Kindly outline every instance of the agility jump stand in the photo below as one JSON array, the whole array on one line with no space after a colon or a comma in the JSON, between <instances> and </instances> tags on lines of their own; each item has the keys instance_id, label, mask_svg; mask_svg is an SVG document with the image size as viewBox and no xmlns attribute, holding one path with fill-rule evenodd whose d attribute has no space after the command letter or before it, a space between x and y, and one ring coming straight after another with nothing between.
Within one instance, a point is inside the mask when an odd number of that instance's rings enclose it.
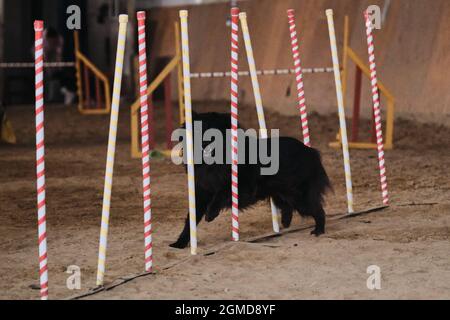
<instances>
[{"instance_id":1,"label":"agility jump stand","mask_svg":"<svg viewBox=\"0 0 450 320\"><path fill-rule=\"evenodd\" d=\"M372 141L368 142L359 141L359 123L361 99L362 79L362 75L366 76L371 82L371 70L355 52L349 45L349 18L345 15L344 26L343 53L342 58L343 67L342 70L343 94L345 99L347 86L348 70L349 70L348 63L349 60L355 64L355 81L354 86L353 113L351 127L351 135L349 141L349 148L362 149L378 149L375 126L375 118L372 131ZM384 96L386 100L386 131L384 149L389 150L395 146L393 142L394 128L395 97L385 85L378 79L377 86L380 94ZM329 147L337 148L341 148L341 138L339 132L336 136L337 140L329 143Z\"/></svg>"},{"instance_id":2,"label":"agility jump stand","mask_svg":"<svg viewBox=\"0 0 450 320\"><path fill-rule=\"evenodd\" d=\"M383 205L387 206L389 204L385 163L383 137L382 130L379 92L381 87L378 83L376 69L372 28L370 20L366 11L364 12L369 59L370 71L367 71L371 80L371 84L373 108L373 114L375 123L376 141L376 147L378 150L378 157L380 177ZM344 160L345 175L347 194L348 212L353 213L353 199L349 152L349 144L347 140L343 93L346 90L342 88L339 70L339 65L334 27L333 14L333 10L329 9L326 12L328 22L330 38L330 43L335 73L336 91L338 103L340 126L339 143L342 147ZM344 41L344 79L346 77L345 71L347 67L346 55L353 51L348 47L348 19L347 16L345 20ZM393 105L391 105L389 115L392 122L388 127L392 130L393 120ZM365 66L359 61L355 59L356 55L352 58L357 64L357 68L361 69ZM358 148L372 148L372 145L357 145ZM362 79L357 72L357 82ZM359 99L358 90L355 98ZM389 138L392 139L392 134ZM359 114L359 107L357 111Z\"/></svg>"},{"instance_id":3,"label":"agility jump stand","mask_svg":"<svg viewBox=\"0 0 450 320\"><path fill-rule=\"evenodd\" d=\"M156 151L161 152L164 154L169 154L169 151L172 147L171 134L173 130L172 119L172 105L171 94L172 90L171 77L172 73L169 73L163 80L161 84L163 88L164 92L164 97L165 139L166 149ZM149 122L151 127L154 127L153 100L153 93L148 95L149 113ZM155 140L155 136L153 131L151 131L149 137L150 150L155 150L156 141ZM136 97L139 97L139 90L140 86L139 81L139 72L135 72L135 84L137 92ZM133 117L132 121L133 127L138 124L137 118L138 112L137 112L132 115ZM135 70L139 70L139 61L137 55L134 59L134 64ZM139 158L141 150L138 148L131 153L136 155L132 158ZM136 126L136 130L139 131L137 127Z\"/></svg>"},{"instance_id":4,"label":"agility jump stand","mask_svg":"<svg viewBox=\"0 0 450 320\"><path fill-rule=\"evenodd\" d=\"M47 254L46 216L45 169L44 125L44 65L43 42L43 35L44 25L43 21L37 20L34 23L35 37L35 101L36 141L36 150L37 198L38 220L39 265L40 285L40 294L42 300L48 300L48 277Z\"/></svg>"},{"instance_id":5,"label":"agility jump stand","mask_svg":"<svg viewBox=\"0 0 450 320\"><path fill-rule=\"evenodd\" d=\"M75 61L55 62L50 62L44 63L44 68L58 68L75 67L76 84L78 101L78 110L82 115L96 114L100 115L105 114L109 114L111 106L110 97L110 84L106 75L102 72L80 51L79 38L78 32L76 30L73 35L74 39L75 57ZM7 68L31 68L35 66L34 62L0 62L0 69ZM95 85L95 95L91 97L91 84L93 78Z\"/></svg>"},{"instance_id":6,"label":"agility jump stand","mask_svg":"<svg viewBox=\"0 0 450 320\"><path fill-rule=\"evenodd\" d=\"M179 26L176 21L174 25L175 35L175 47L176 51L175 55L171 60L147 87L146 91L149 101L149 120L150 124L153 122L152 103L151 95L162 83L164 86L165 112L166 132L166 149L160 152L166 156L170 156L172 144L171 138L172 128L172 115L171 92L171 77L172 73L177 67L178 92L180 119L180 124L184 122L184 117L182 73L181 55L179 30ZM131 158L141 158L141 151L139 148L139 119L140 97L130 106L131 114L130 120L131 152ZM154 132L150 132L149 138L150 148L152 150L155 146Z\"/></svg>"},{"instance_id":7,"label":"agility jump stand","mask_svg":"<svg viewBox=\"0 0 450 320\"><path fill-rule=\"evenodd\" d=\"M119 16L119 28L117 48L116 62L114 80L112 99L112 106L110 120L109 136L108 143L103 200L101 226L98 260L97 279L96 284L102 287L104 280L107 244L110 211L111 195L113 179L113 172L115 152L118 120L120 99L121 84L126 37L126 29L128 20L128 16L123 14Z\"/></svg>"},{"instance_id":8,"label":"agility jump stand","mask_svg":"<svg viewBox=\"0 0 450 320\"><path fill-rule=\"evenodd\" d=\"M78 111L84 115L96 115L109 114L111 108L110 93L110 83L108 77L95 66L93 62L88 59L80 50L79 37L78 31L74 31L73 35L74 43L74 53L75 61L55 62L50 62L44 63L44 68L60 68L75 67L76 84L76 88L78 100ZM0 62L0 69L7 68L31 68L35 66L34 62ZM94 96L91 96L91 84L93 81L95 85L95 92Z\"/></svg>"},{"instance_id":9,"label":"agility jump stand","mask_svg":"<svg viewBox=\"0 0 450 320\"><path fill-rule=\"evenodd\" d=\"M100 115L109 114L111 109L110 84L108 77L102 72L80 51L79 38L78 32L76 30L74 33L75 63L75 70L78 101L78 111L84 115ZM91 98L91 83L92 77L93 75L95 86L95 96Z\"/></svg>"}]
</instances>

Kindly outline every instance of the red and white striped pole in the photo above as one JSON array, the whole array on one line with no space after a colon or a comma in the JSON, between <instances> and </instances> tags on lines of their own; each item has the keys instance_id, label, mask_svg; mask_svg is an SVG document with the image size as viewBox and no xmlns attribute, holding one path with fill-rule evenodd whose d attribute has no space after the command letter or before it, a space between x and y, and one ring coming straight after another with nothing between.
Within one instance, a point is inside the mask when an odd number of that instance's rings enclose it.
<instances>
[{"instance_id":1,"label":"red and white striped pole","mask_svg":"<svg viewBox=\"0 0 450 320\"><path fill-rule=\"evenodd\" d=\"M232 208L232 241L239 241L239 225L238 194L238 32L239 12L239 8L233 7L231 10L231 91L231 143L232 155L231 178Z\"/></svg>"},{"instance_id":2,"label":"red and white striped pole","mask_svg":"<svg viewBox=\"0 0 450 320\"><path fill-rule=\"evenodd\" d=\"M151 213L151 195L150 180L149 133L148 109L147 92L147 74L146 51L145 19L146 17L145 11L137 11L138 29L138 43L139 65L140 98L141 126L141 142L142 156L143 178L144 233L144 241L145 247L144 251L145 259L145 271L150 272L152 271L152 236Z\"/></svg>"},{"instance_id":3,"label":"red and white striped pole","mask_svg":"<svg viewBox=\"0 0 450 320\"><path fill-rule=\"evenodd\" d=\"M43 45L43 33L44 25L43 21L37 20L34 23L35 37L35 99L36 143L36 163L37 185L38 230L39 256L40 291L41 299L48 300L48 277L47 254L46 217L45 186L45 164L44 157L45 153L44 142L44 87L43 70L44 66Z\"/></svg>"},{"instance_id":4,"label":"red and white striped pole","mask_svg":"<svg viewBox=\"0 0 450 320\"><path fill-rule=\"evenodd\" d=\"M295 73L296 77L297 97L301 118L301 122L303 137L304 144L309 147L311 147L307 116L306 105L306 101L304 92L303 75L300 56L299 47L295 23L295 11L296 10L292 9L287 10L288 20L290 32L292 52L294 63Z\"/></svg>"},{"instance_id":5,"label":"red and white striped pole","mask_svg":"<svg viewBox=\"0 0 450 320\"><path fill-rule=\"evenodd\" d=\"M366 25L366 31L368 48L369 60L369 64L371 75L372 96L373 102L373 108L375 124L379 166L380 176L382 195L383 204L388 205L389 203L385 162L384 155L384 149L382 127L381 115L380 106L380 100L378 88L377 76L375 58L374 46L372 30L372 25L367 11L365 11L364 14Z\"/></svg>"}]
</instances>

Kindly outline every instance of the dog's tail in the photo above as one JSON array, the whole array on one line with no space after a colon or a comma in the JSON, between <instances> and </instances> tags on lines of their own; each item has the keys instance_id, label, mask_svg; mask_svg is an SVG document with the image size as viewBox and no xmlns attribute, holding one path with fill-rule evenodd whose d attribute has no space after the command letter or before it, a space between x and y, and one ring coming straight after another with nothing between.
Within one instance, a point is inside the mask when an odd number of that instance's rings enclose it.
<instances>
[{"instance_id":1,"label":"dog's tail","mask_svg":"<svg viewBox=\"0 0 450 320\"><path fill-rule=\"evenodd\" d=\"M314 160L315 165L312 182L311 180L310 185L310 190L309 194L315 196L319 195L321 204L323 201L323 197L327 191L333 191L333 189L329 178L323 165L320 152L313 148L315 155L315 162Z\"/></svg>"}]
</instances>

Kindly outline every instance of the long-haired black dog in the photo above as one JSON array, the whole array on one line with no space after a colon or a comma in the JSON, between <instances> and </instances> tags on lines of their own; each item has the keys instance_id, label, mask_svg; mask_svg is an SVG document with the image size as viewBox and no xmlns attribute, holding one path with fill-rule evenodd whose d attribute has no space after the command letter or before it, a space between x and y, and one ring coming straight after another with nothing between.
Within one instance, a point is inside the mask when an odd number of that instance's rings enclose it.
<instances>
[{"instance_id":1,"label":"long-haired black dog","mask_svg":"<svg viewBox=\"0 0 450 320\"><path fill-rule=\"evenodd\" d=\"M245 135L245 141L246 163L238 165L239 197L239 210L241 211L253 205L258 201L271 198L281 211L282 223L285 228L290 226L293 212L297 211L300 215L313 217L315 221L315 229L310 233L318 236L325 232L325 212L322 205L324 193L330 186L330 181L322 164L320 155L317 150L306 146L296 139L288 137L279 137L279 168L277 173L273 175L261 175L261 168L265 166L258 160L256 164L247 164L249 157L249 144L251 139L258 139ZM209 222L215 219L223 209L231 208L231 164L217 164L195 163L196 218L198 224L205 215L205 220ZM202 122L202 132L194 132L194 145L196 134L202 134L207 130L213 128L221 131L224 138L227 130L231 128L230 114L212 113L193 113L193 120ZM184 248L189 244L189 215L186 219L184 228L177 241L169 246L176 248ZM203 151L211 142L202 142ZM224 153L231 150L225 150L227 144L223 141ZM268 138L269 145L274 138Z\"/></svg>"}]
</instances>

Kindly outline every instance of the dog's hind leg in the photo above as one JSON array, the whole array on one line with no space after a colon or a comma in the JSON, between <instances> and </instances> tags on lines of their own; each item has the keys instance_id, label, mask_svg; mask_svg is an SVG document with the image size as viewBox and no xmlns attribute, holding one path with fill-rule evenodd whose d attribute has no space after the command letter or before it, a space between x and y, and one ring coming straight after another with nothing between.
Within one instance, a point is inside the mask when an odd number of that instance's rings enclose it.
<instances>
[{"instance_id":1,"label":"dog's hind leg","mask_svg":"<svg viewBox=\"0 0 450 320\"><path fill-rule=\"evenodd\" d=\"M306 216L313 217L313 218L315 222L315 227L311 232L311 234L318 236L325 233L325 223L326 219L325 212L321 204L320 203L308 204L307 205L298 203L297 202L296 209L298 211L301 216Z\"/></svg>"},{"instance_id":2,"label":"dog's hind leg","mask_svg":"<svg viewBox=\"0 0 450 320\"><path fill-rule=\"evenodd\" d=\"M293 215L294 208L288 203L280 198L280 197L275 196L272 198L276 207L280 209L281 213L281 221L284 228L288 228L290 227Z\"/></svg>"},{"instance_id":3,"label":"dog's hind leg","mask_svg":"<svg viewBox=\"0 0 450 320\"><path fill-rule=\"evenodd\" d=\"M311 235L312 234L316 236L320 236L320 235L325 233L325 223L326 219L325 216L325 212L322 206L321 206L315 210L315 215L314 213L313 217L315 221L315 226L314 230L311 231Z\"/></svg>"},{"instance_id":4,"label":"dog's hind leg","mask_svg":"<svg viewBox=\"0 0 450 320\"><path fill-rule=\"evenodd\" d=\"M291 224L293 213L293 208L291 207L283 207L285 208L281 208L281 221L284 228L289 228Z\"/></svg>"}]
</instances>

